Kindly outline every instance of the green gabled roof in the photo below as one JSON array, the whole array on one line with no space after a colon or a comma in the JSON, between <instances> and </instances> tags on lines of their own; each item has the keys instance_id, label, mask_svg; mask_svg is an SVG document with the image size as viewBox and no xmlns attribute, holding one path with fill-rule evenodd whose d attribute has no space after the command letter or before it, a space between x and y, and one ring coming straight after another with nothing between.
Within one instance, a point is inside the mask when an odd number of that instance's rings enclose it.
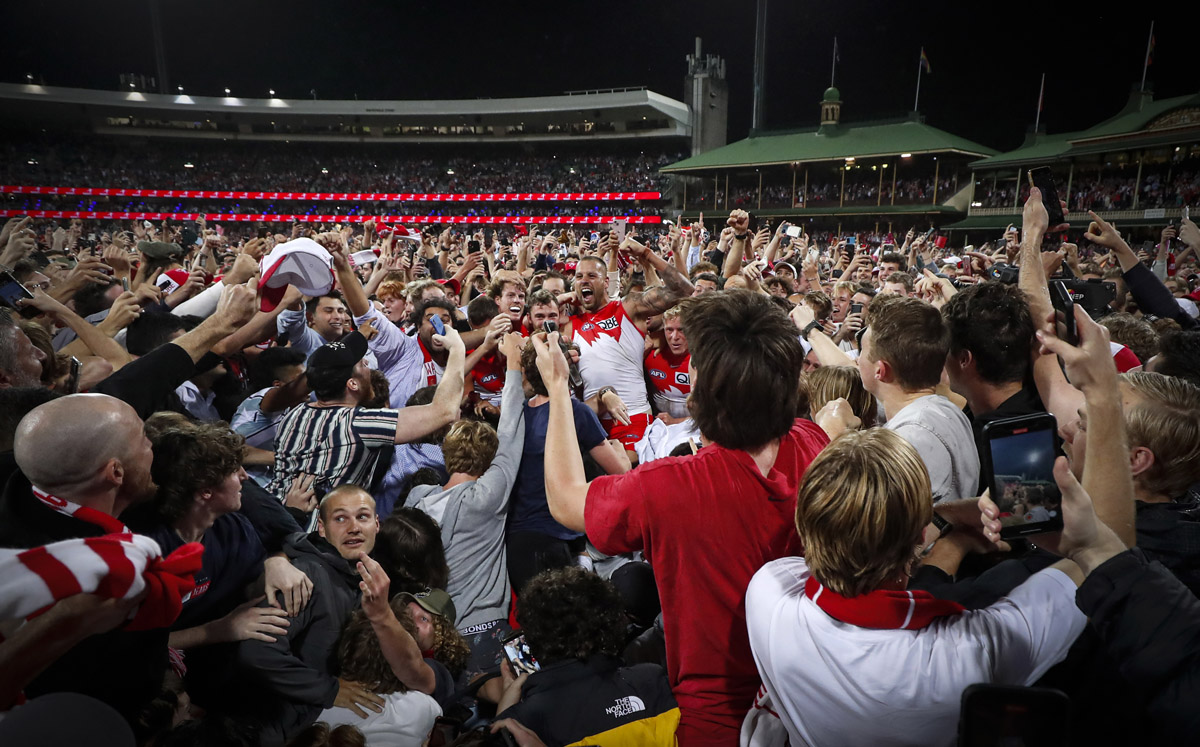
<instances>
[{"instance_id":1,"label":"green gabled roof","mask_svg":"<svg viewBox=\"0 0 1200 747\"><path fill-rule=\"evenodd\" d=\"M756 135L661 168L665 173L740 167L749 167L844 159L848 157L861 158L925 153L958 152L974 155L992 155L997 151L914 120L860 126L848 124L796 132Z\"/></svg>"},{"instance_id":2,"label":"green gabled roof","mask_svg":"<svg viewBox=\"0 0 1200 747\"><path fill-rule=\"evenodd\" d=\"M1079 132L1050 135L1039 133L1032 136L1026 144L1015 150L979 160L970 164L973 169L998 167L1018 163L1022 164L1057 160L1071 149L1071 140L1079 136Z\"/></svg>"},{"instance_id":3,"label":"green gabled roof","mask_svg":"<svg viewBox=\"0 0 1200 747\"><path fill-rule=\"evenodd\" d=\"M1122 110L1112 117L1086 130L1052 135L1036 134L1016 150L982 159L971 164L974 169L1001 167L1014 164L1026 164L1052 161L1067 157L1112 151L1116 147L1151 147L1179 142L1181 132L1195 134L1197 129L1194 125L1189 127L1146 130L1146 126L1162 115L1183 107L1200 107L1200 94L1193 94L1154 101L1149 93L1135 92ZM1124 146L1117 145L1107 139L1136 135L1136 141Z\"/></svg>"},{"instance_id":4,"label":"green gabled roof","mask_svg":"<svg viewBox=\"0 0 1200 747\"><path fill-rule=\"evenodd\" d=\"M1116 136L1141 131L1156 118L1174 109L1186 106L1200 106L1200 93L1158 100L1151 99L1149 93L1142 96L1134 94L1124 109L1116 115L1077 135L1075 142L1097 138Z\"/></svg>"},{"instance_id":5,"label":"green gabled roof","mask_svg":"<svg viewBox=\"0 0 1200 747\"><path fill-rule=\"evenodd\" d=\"M953 217L962 215L963 211L945 205L921 204L908 204L904 205L891 205L873 206L867 205L835 206L808 208L765 207L751 210L756 216L801 218L808 217L820 217L906 215L939 215ZM697 215L703 211L696 209L683 210L684 219Z\"/></svg>"}]
</instances>

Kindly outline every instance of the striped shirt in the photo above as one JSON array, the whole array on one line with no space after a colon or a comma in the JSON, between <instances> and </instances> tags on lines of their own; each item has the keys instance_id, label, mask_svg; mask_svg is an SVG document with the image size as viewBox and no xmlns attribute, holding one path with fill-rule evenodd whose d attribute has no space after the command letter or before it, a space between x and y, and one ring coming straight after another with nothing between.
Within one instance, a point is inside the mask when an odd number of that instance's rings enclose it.
<instances>
[{"instance_id":1,"label":"striped shirt","mask_svg":"<svg viewBox=\"0 0 1200 747\"><path fill-rule=\"evenodd\" d=\"M316 475L318 479L314 484L320 494L344 484L354 484L369 490L380 449L393 447L397 426L398 410L339 406L321 407L305 403L291 409L278 423L275 441L275 476L270 489L280 500L284 499L293 479L302 473Z\"/></svg>"}]
</instances>

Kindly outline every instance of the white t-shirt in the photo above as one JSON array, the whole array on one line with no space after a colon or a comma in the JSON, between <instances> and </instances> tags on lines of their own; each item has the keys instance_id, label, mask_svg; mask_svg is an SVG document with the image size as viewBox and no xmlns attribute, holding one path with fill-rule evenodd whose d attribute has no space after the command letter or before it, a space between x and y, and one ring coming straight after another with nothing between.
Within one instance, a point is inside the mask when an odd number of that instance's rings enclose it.
<instances>
[{"instance_id":1,"label":"white t-shirt","mask_svg":"<svg viewBox=\"0 0 1200 747\"><path fill-rule=\"evenodd\" d=\"M376 713L369 710L367 718L361 718L348 708L336 707L324 710L316 720L329 724L331 728L346 724L356 727L362 731L369 746L388 747L421 747L432 729L437 718L442 715L442 709L430 695L413 690L406 693L393 693L383 696L385 702L382 712Z\"/></svg>"},{"instance_id":2,"label":"white t-shirt","mask_svg":"<svg viewBox=\"0 0 1200 747\"><path fill-rule=\"evenodd\" d=\"M929 473L934 501L951 500L975 496L979 481L980 461L970 423L963 412L946 398L939 395L929 395L913 401L894 415L889 413L885 427L898 433L915 448L925 464Z\"/></svg>"},{"instance_id":3,"label":"white t-shirt","mask_svg":"<svg viewBox=\"0 0 1200 747\"><path fill-rule=\"evenodd\" d=\"M790 557L769 562L752 577L746 600L748 633L756 665L789 735L792 747L807 745L955 745L962 690L974 683L1029 685L1063 659L1087 620L1075 605L1075 584L1059 569L1043 569L990 607L940 619L919 630L869 629L842 622L828 615L806 596L803 588L810 574L804 558Z\"/></svg>"}]
</instances>

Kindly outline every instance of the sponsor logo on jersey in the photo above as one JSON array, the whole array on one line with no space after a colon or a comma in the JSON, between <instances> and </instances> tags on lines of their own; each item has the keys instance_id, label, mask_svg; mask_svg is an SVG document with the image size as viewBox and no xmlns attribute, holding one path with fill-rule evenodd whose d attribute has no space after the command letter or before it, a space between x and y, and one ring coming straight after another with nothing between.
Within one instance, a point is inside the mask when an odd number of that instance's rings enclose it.
<instances>
[{"instance_id":1,"label":"sponsor logo on jersey","mask_svg":"<svg viewBox=\"0 0 1200 747\"><path fill-rule=\"evenodd\" d=\"M649 373L651 377L661 379L665 379L667 375L663 371L656 369L651 369Z\"/></svg>"},{"instance_id":2,"label":"sponsor logo on jersey","mask_svg":"<svg viewBox=\"0 0 1200 747\"><path fill-rule=\"evenodd\" d=\"M675 375L675 383L681 385L690 386L690 377L688 373L676 372Z\"/></svg>"}]
</instances>

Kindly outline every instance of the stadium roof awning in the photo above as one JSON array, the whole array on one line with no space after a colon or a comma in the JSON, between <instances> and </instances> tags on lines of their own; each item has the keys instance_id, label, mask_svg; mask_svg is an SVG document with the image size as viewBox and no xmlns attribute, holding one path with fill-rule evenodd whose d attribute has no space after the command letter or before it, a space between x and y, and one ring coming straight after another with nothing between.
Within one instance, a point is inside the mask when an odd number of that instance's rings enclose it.
<instances>
[{"instance_id":1,"label":"stadium roof awning","mask_svg":"<svg viewBox=\"0 0 1200 747\"><path fill-rule=\"evenodd\" d=\"M868 125L845 124L800 132L756 135L684 160L663 168L661 172L674 173L838 160L847 158L898 157L902 154L945 153L950 152L972 155L992 155L996 151L910 118L905 121Z\"/></svg>"},{"instance_id":2,"label":"stadium roof awning","mask_svg":"<svg viewBox=\"0 0 1200 747\"><path fill-rule=\"evenodd\" d=\"M982 169L1047 162L1080 156L1107 153L1135 148L1150 148L1200 140L1200 93L1158 100L1153 100L1151 92L1133 92L1125 107L1114 116L1086 130L1052 135L1041 133L1029 135L1025 144L1015 150L979 160L970 165L975 169Z\"/></svg>"}]
</instances>

